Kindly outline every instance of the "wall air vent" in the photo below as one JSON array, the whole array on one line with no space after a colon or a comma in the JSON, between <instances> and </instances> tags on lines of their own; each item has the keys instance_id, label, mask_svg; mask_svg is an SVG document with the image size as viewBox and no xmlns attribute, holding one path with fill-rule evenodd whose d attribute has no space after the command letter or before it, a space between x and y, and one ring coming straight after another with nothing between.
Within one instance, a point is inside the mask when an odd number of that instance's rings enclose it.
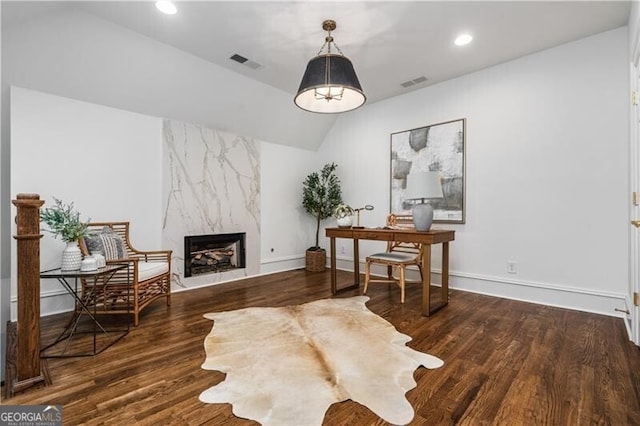
<instances>
[{"instance_id":1,"label":"wall air vent","mask_svg":"<svg viewBox=\"0 0 640 426\"><path fill-rule=\"evenodd\" d=\"M425 82L428 80L425 76L420 76L420 77L401 83L401 86L405 88L411 87L411 86Z\"/></svg>"},{"instance_id":2,"label":"wall air vent","mask_svg":"<svg viewBox=\"0 0 640 426\"><path fill-rule=\"evenodd\" d=\"M230 57L230 59L243 65L254 70L259 69L262 65L238 54L235 54Z\"/></svg>"}]
</instances>

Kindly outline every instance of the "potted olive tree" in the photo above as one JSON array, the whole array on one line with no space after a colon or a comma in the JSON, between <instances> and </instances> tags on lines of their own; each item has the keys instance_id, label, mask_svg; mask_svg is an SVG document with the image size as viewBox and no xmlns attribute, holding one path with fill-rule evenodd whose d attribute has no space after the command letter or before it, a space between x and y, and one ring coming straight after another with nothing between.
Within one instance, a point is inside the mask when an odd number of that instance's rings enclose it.
<instances>
[{"instance_id":1,"label":"potted olive tree","mask_svg":"<svg viewBox=\"0 0 640 426\"><path fill-rule=\"evenodd\" d=\"M325 165L320 172L314 172L308 175L303 183L303 195L302 204L306 212L310 214L316 218L316 224L315 245L306 250L306 267L307 271L316 272L324 271L326 263L326 253L325 249L319 246L319 239L320 225L321 221L332 216L335 208L342 203L342 194L339 179L335 173L337 166L334 162Z\"/></svg>"},{"instance_id":2,"label":"potted olive tree","mask_svg":"<svg viewBox=\"0 0 640 426\"><path fill-rule=\"evenodd\" d=\"M48 226L47 231L61 238L67 245L62 254L61 266L61 270L75 270L80 269L82 258L81 252L77 242L82 238L88 236L88 231L87 222L80 221L80 213L75 210L73 203L67 204L58 199L54 198L55 205L41 211L40 216L40 220Z\"/></svg>"}]
</instances>

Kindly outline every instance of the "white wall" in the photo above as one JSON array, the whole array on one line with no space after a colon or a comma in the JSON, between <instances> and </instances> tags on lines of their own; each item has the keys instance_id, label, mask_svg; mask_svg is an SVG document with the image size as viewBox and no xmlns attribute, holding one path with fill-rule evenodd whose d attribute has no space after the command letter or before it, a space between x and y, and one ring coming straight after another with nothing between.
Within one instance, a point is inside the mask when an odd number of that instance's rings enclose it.
<instances>
[{"instance_id":1,"label":"white wall","mask_svg":"<svg viewBox=\"0 0 640 426\"><path fill-rule=\"evenodd\" d=\"M157 249L166 245L163 236L175 234L184 225L167 219L166 196L162 192L164 180L173 175L170 167L163 167L163 119L20 88L13 87L11 101L12 110L11 153L11 193L38 193L46 202L43 208L52 204L54 196L66 202L73 202L84 220L90 217L93 221L130 220L132 242L140 249ZM316 152L259 141L248 141L252 152L243 154L259 161L259 165L246 163L235 166L233 170L253 180L241 192L230 183L224 192L231 190L240 192L258 203L254 212L244 212L248 217L244 229L232 229L243 216L242 210L248 202L238 194L217 194L222 203L229 196L231 205L219 206L227 213L225 218L212 218L228 232L245 231L256 246L247 246L248 268L239 276L224 274L201 276L207 283L218 283L241 277L304 267L304 251L313 243L315 223L301 208L301 184L308 173L321 167ZM43 281L41 307L43 315L72 309L72 301L55 281ZM64 243L45 232L41 245L41 269L58 268ZM245 151L246 147L233 148L242 137L206 130L229 143L225 155L238 160L229 150ZM16 314L16 254L13 246L11 279L12 319ZM200 148L196 141L188 141L185 147L194 156ZM175 251L174 258L181 258L183 249L171 246ZM195 286L188 280L182 280L184 288ZM229 208L237 212L230 218Z\"/></svg>"},{"instance_id":2,"label":"white wall","mask_svg":"<svg viewBox=\"0 0 640 426\"><path fill-rule=\"evenodd\" d=\"M316 221L302 209L302 183L308 174L321 168L322 164L316 152L267 143L263 143L261 147L262 168L261 173L261 215L262 219L261 234L262 247L261 252L262 267L261 272L266 273L282 270L304 267L304 254L307 248L314 245Z\"/></svg>"},{"instance_id":3,"label":"white wall","mask_svg":"<svg viewBox=\"0 0 640 426\"><path fill-rule=\"evenodd\" d=\"M451 247L452 286L474 291L615 315L614 307L622 308L628 280L627 242L628 222L628 97L629 89L627 28L624 27L564 45L385 101L376 103L339 118L319 150L324 160L336 160L344 174L345 201L355 205L371 203L377 209L365 213L364 225L382 225L389 208L389 158L391 133L460 118L467 117L466 184L466 225L436 225L456 230L456 240ZM360 254L362 259L379 245L363 242ZM506 274L507 260L517 261L517 275ZM341 242L349 256L351 252L349 242Z\"/></svg>"},{"instance_id":4,"label":"white wall","mask_svg":"<svg viewBox=\"0 0 640 426\"><path fill-rule=\"evenodd\" d=\"M53 197L73 203L84 220L101 221L131 221L131 239L139 249L158 249L161 243L162 197L162 119L19 88L12 87L11 95L11 193L14 197L19 193L37 193L45 202L43 209L54 204ZM65 292L54 279L42 282L42 310L44 314L72 308L72 299L52 297ZM59 267L61 250L66 246L60 239L55 239L50 233L45 232L40 246L41 270ZM15 305L16 285L16 248L12 252L12 296ZM11 232L15 235L15 223ZM16 210L12 205L12 216Z\"/></svg>"}]
</instances>

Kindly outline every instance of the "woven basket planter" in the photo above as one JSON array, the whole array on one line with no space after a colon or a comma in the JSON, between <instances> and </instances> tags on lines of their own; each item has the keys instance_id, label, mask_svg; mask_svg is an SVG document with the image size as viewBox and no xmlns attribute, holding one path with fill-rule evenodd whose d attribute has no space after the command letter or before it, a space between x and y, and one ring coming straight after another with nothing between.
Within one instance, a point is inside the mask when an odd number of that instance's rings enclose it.
<instances>
[{"instance_id":1,"label":"woven basket planter","mask_svg":"<svg viewBox=\"0 0 640 426\"><path fill-rule=\"evenodd\" d=\"M326 267L326 252L323 248L322 250L306 250L306 270L310 272L321 272L325 271Z\"/></svg>"}]
</instances>

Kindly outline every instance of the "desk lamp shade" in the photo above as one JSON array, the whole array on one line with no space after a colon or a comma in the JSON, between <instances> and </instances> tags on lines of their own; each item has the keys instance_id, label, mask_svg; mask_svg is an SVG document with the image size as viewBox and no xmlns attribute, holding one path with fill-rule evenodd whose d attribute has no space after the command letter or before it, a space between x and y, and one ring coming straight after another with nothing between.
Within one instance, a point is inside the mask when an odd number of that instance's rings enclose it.
<instances>
[{"instance_id":1,"label":"desk lamp shade","mask_svg":"<svg viewBox=\"0 0 640 426\"><path fill-rule=\"evenodd\" d=\"M355 109L362 105L366 100L352 63L340 50L333 40L331 33L336 27L335 21L329 20L323 22L323 29L328 32L325 42L316 56L309 61L297 93L294 99L295 104L302 109L312 112L321 113L339 113ZM333 46L339 54L330 52Z\"/></svg>"},{"instance_id":2,"label":"desk lamp shade","mask_svg":"<svg viewBox=\"0 0 640 426\"><path fill-rule=\"evenodd\" d=\"M439 172L435 171L429 171L427 172L420 172L412 173L407 176L407 183L406 198L412 200L421 200L414 205L412 212L413 220L416 230L421 231L429 231L433 220L433 208L426 200L437 198L443 198L442 187Z\"/></svg>"}]
</instances>

